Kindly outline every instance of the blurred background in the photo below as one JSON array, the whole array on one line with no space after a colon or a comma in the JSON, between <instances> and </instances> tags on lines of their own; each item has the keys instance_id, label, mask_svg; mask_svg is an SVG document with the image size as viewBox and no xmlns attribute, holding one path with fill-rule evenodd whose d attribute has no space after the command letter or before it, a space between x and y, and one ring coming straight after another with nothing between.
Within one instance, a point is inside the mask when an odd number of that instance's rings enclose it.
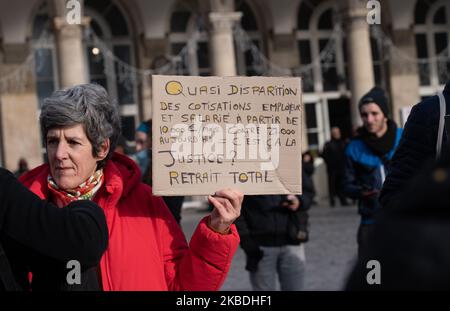
<instances>
[{"instance_id":1,"label":"blurred background","mask_svg":"<svg viewBox=\"0 0 450 311\"><path fill-rule=\"evenodd\" d=\"M303 150L310 150L315 158L316 205L324 207L328 192L324 162L320 156L323 146L331 137L331 128L339 126L343 139L349 139L360 122L356 101L375 84L386 90L393 118L399 125L403 125L413 105L442 89L448 78L450 27L450 0L388 0L372 1L350 0L133 0L0 0L0 165L14 171L26 170L43 163L45 156L38 120L41 104L54 90L81 83L96 82L104 86L120 106L125 153L135 153L135 131L140 123L151 118L152 104L151 74L217 76L298 76L302 78L304 110L303 117ZM340 207L335 209L313 209L311 243L307 245L311 274L317 275L326 266L337 264L338 269L327 271L328 278L306 279L308 289L336 289L355 253L357 220L356 210ZM187 233L206 207L203 198L186 198L184 206L187 211L182 224ZM229 276L225 289L246 289L247 275L239 276L239 268ZM322 223L320 228L314 236L314 225Z\"/></svg>"}]
</instances>

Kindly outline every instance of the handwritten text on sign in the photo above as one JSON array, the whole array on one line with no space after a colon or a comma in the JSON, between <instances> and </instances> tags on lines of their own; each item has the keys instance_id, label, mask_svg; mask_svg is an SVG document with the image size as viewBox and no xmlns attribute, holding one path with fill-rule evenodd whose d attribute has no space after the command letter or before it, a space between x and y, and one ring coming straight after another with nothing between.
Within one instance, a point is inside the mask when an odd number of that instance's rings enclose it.
<instances>
[{"instance_id":1,"label":"handwritten text on sign","mask_svg":"<svg viewBox=\"0 0 450 311\"><path fill-rule=\"evenodd\" d=\"M153 138L152 142L153 168L153 190L155 195L202 195L211 194L219 189L229 187L241 189L245 194L266 194L301 193L301 141L302 99L301 82L299 78L239 77L223 77L161 76L154 75L153 80Z\"/></svg>"}]
</instances>

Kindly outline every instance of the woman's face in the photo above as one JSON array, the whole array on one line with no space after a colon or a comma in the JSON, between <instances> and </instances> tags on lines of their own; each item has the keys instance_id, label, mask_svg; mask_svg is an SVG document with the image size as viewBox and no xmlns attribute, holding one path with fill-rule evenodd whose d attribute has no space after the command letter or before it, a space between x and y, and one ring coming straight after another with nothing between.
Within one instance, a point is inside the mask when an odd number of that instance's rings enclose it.
<instances>
[{"instance_id":1,"label":"woman's face","mask_svg":"<svg viewBox=\"0 0 450 311\"><path fill-rule=\"evenodd\" d=\"M47 152L51 175L59 187L64 190L70 190L74 189L89 178L95 171L97 166L97 162L105 158L108 153L109 147L109 140L105 141L97 157L93 157L93 149L92 145L87 137L82 124L75 125L77 126L50 129L47 134L46 140L47 144Z\"/></svg>"},{"instance_id":2,"label":"woman's face","mask_svg":"<svg viewBox=\"0 0 450 311\"><path fill-rule=\"evenodd\" d=\"M147 148L147 134L143 132L139 131L137 131L135 135L136 145L136 152L139 152Z\"/></svg>"}]
</instances>

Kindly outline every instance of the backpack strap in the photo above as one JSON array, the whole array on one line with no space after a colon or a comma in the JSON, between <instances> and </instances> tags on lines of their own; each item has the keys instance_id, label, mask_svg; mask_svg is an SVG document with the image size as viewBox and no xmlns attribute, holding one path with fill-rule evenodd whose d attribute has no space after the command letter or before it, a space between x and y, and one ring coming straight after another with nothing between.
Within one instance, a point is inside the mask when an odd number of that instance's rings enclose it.
<instances>
[{"instance_id":1,"label":"backpack strap","mask_svg":"<svg viewBox=\"0 0 450 311\"><path fill-rule=\"evenodd\" d=\"M384 164L381 164L380 168L381 180L382 184L383 184L386 178L386 173L385 169Z\"/></svg>"},{"instance_id":2,"label":"backpack strap","mask_svg":"<svg viewBox=\"0 0 450 311\"><path fill-rule=\"evenodd\" d=\"M436 147L436 158L439 158L441 154L442 145L445 120L446 110L446 104L445 99L442 92L438 93L440 108L440 112L439 123L437 140Z\"/></svg>"},{"instance_id":3,"label":"backpack strap","mask_svg":"<svg viewBox=\"0 0 450 311\"><path fill-rule=\"evenodd\" d=\"M5 290L8 291L16 291L20 290L20 289L13 275L11 267L5 253L1 244L0 242L0 280L3 284Z\"/></svg>"}]
</instances>

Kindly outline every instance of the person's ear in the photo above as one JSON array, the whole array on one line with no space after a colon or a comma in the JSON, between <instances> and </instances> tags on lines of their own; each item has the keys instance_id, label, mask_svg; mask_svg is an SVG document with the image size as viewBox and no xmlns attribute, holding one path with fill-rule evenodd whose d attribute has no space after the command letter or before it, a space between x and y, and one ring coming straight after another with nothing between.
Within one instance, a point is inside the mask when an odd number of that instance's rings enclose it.
<instances>
[{"instance_id":1,"label":"person's ear","mask_svg":"<svg viewBox=\"0 0 450 311\"><path fill-rule=\"evenodd\" d=\"M110 141L108 137L102 144L101 143L100 149L97 155L98 160L102 160L105 159L109 152L110 148Z\"/></svg>"}]
</instances>

